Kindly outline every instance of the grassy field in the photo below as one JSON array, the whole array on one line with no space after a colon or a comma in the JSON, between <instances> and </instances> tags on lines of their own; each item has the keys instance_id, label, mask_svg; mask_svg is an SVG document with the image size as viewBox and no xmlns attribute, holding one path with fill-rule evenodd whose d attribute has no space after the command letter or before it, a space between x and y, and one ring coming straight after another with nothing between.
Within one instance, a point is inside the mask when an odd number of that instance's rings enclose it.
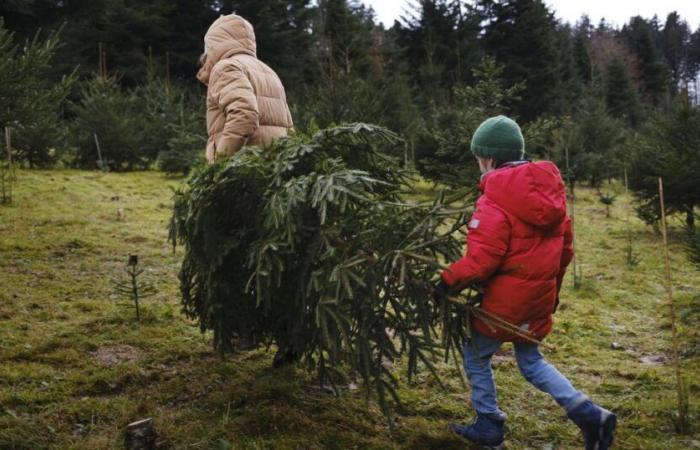
<instances>
[{"instance_id":1,"label":"grassy field","mask_svg":"<svg viewBox=\"0 0 700 450\"><path fill-rule=\"evenodd\" d=\"M179 313L177 273L181 256L166 241L172 187L182 183L157 173L106 174L75 171L20 171L13 206L0 206L0 449L121 449L125 424L144 417L154 417L161 448L225 449L300 448L465 448L465 444L446 431L448 421L468 421L473 415L457 369L451 365L438 365L448 388L444 390L427 374L401 386L400 394L407 407L392 432L377 407L358 390L337 398L320 388L302 368L271 369L272 352L262 350L221 359L211 351L210 338ZM580 389L619 415L618 449L700 449L700 290L700 272L689 265L680 247L680 221L672 221L672 266L681 323L683 363L695 433L680 435L673 432L673 413L676 401L670 357L670 331L664 283L661 238L632 217L633 244L640 263L631 269L624 263L626 199L620 196L608 219L594 191L581 190L577 212L578 257L583 271L583 287L575 292L568 276L546 355ZM495 358L500 401L508 415L506 447L510 449L582 449L577 429L550 398L526 384L517 371L509 344ZM145 277L157 286L157 294L144 301L142 324L135 323L133 308L115 295L113 279L122 275L128 254L138 254L146 270Z\"/></svg>"}]
</instances>

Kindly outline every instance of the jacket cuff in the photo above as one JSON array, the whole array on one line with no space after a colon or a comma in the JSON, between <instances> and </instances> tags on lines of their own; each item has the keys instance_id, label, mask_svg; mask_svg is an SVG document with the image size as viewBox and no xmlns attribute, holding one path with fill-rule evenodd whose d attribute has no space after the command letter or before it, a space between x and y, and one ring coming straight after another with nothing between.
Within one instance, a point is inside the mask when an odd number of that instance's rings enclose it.
<instances>
[{"instance_id":1,"label":"jacket cuff","mask_svg":"<svg viewBox=\"0 0 700 450\"><path fill-rule=\"evenodd\" d=\"M449 287L453 286L456 280L455 279L455 275L453 271L449 270L444 270L441 274L441 278L443 282L445 282Z\"/></svg>"},{"instance_id":2,"label":"jacket cuff","mask_svg":"<svg viewBox=\"0 0 700 450\"><path fill-rule=\"evenodd\" d=\"M216 154L217 158L220 157L231 156L239 150L245 145L245 138L230 137L220 138L216 145Z\"/></svg>"}]
</instances>

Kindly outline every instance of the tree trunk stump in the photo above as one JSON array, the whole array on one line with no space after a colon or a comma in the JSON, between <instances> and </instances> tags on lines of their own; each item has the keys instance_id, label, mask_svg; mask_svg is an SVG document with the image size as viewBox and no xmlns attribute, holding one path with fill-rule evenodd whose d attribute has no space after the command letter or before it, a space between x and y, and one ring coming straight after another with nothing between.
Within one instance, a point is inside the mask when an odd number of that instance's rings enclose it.
<instances>
[{"instance_id":1,"label":"tree trunk stump","mask_svg":"<svg viewBox=\"0 0 700 450\"><path fill-rule=\"evenodd\" d=\"M151 417L146 419L140 420L127 425L125 434L124 445L127 450L154 450L156 447L156 434Z\"/></svg>"}]
</instances>

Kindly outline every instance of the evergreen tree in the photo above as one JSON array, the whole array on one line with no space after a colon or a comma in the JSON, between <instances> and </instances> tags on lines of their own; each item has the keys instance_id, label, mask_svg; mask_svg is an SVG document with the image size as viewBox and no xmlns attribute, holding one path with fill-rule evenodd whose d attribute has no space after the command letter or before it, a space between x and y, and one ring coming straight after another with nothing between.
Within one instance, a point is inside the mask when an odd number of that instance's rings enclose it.
<instances>
[{"instance_id":1,"label":"evergreen tree","mask_svg":"<svg viewBox=\"0 0 700 450\"><path fill-rule=\"evenodd\" d=\"M192 84L199 84L195 77L198 69L198 60L204 49L204 36L208 28L221 13L216 8L218 3L211 0L172 0L163 14L167 32L162 42L153 42L149 43L153 57L155 69L161 77L166 73L165 63L170 62L169 71L173 79L179 78ZM169 61L166 61L166 51L169 56Z\"/></svg>"},{"instance_id":2,"label":"evergreen tree","mask_svg":"<svg viewBox=\"0 0 700 450\"><path fill-rule=\"evenodd\" d=\"M150 45L156 52L164 48L163 43L171 31L171 25L166 19L172 8L171 3L164 0L145 2L129 0L71 0L63 2L56 2L52 12L53 26L59 26L65 22L63 37L66 43L60 55L62 65L56 68L60 71L68 67L79 66L80 76L87 76L99 72L99 43L101 43L105 58L107 70L110 74L120 76L123 83L134 84L145 76L148 66L148 49Z\"/></svg>"},{"instance_id":3,"label":"evergreen tree","mask_svg":"<svg viewBox=\"0 0 700 450\"><path fill-rule=\"evenodd\" d=\"M334 124L363 120L377 123L381 113L380 97L375 91L373 71L376 67L380 55L374 50L373 27L370 11L354 2L343 0L330 0L319 3L315 11L313 37L315 43L312 56L315 82L306 85L296 109L297 125L303 128L310 125L324 127Z\"/></svg>"},{"instance_id":4,"label":"evergreen tree","mask_svg":"<svg viewBox=\"0 0 700 450\"><path fill-rule=\"evenodd\" d=\"M8 1L0 2L0 15L4 22L4 27L13 33L17 41L21 42L32 39L40 29L49 30L61 25L56 23L55 16L55 11L58 3L54 0L14 0Z\"/></svg>"},{"instance_id":5,"label":"evergreen tree","mask_svg":"<svg viewBox=\"0 0 700 450\"><path fill-rule=\"evenodd\" d=\"M3 16L11 17L16 27L26 35L39 27L55 29L65 24L64 36L66 43L57 73L80 64L80 74L85 76L95 72L98 65L98 43L102 42L107 58L107 68L110 73L122 75L122 83L136 84L145 76L151 57L164 75L167 53L169 53L169 70L173 78L189 79L194 85L198 58L203 50L203 37L210 24L221 14L236 12L250 21L256 29L259 57L277 70L282 78L291 86L301 83L312 73L309 66L309 57L311 45L310 32L313 11L308 0L235 0L231 1L187 0L141 2L132 0L71 0L63 1L41 0L29 2L21 0L0 8Z\"/></svg>"},{"instance_id":6,"label":"evergreen tree","mask_svg":"<svg viewBox=\"0 0 700 450\"><path fill-rule=\"evenodd\" d=\"M594 187L599 187L604 180L617 176L622 172L624 161L624 146L625 136L623 124L608 114L605 103L597 96L592 95L584 98L571 120L563 130L562 143L556 156L556 163L566 171L566 177L573 183L587 181Z\"/></svg>"},{"instance_id":7,"label":"evergreen tree","mask_svg":"<svg viewBox=\"0 0 700 450\"><path fill-rule=\"evenodd\" d=\"M414 124L417 116L412 97L404 62L397 47L395 33L387 33L380 27L373 24L371 11L353 2L335 1L319 3L317 25L313 35L318 40L314 55L315 67L319 68L316 83L310 83L305 92L305 96L294 106L297 125L303 128L362 121L383 125L393 130L400 131L415 129Z\"/></svg>"},{"instance_id":8,"label":"evergreen tree","mask_svg":"<svg viewBox=\"0 0 700 450\"><path fill-rule=\"evenodd\" d=\"M700 83L698 83L698 73L700 70L700 26L691 36L688 48L687 69L688 79L695 82L694 89L695 98L694 99L696 104L700 104L699 102L700 96L699 98Z\"/></svg>"},{"instance_id":9,"label":"evergreen tree","mask_svg":"<svg viewBox=\"0 0 700 450\"><path fill-rule=\"evenodd\" d=\"M313 44L311 33L314 19L314 11L309 0L229 0L224 2L218 12L225 14L235 13L241 15L253 25L255 31L257 43L257 54L260 59L271 66L279 75L288 91L293 95L303 83L312 83L316 78L311 55ZM204 35L203 32L198 40L202 42Z\"/></svg>"},{"instance_id":10,"label":"evergreen tree","mask_svg":"<svg viewBox=\"0 0 700 450\"><path fill-rule=\"evenodd\" d=\"M559 63L559 77L561 84L560 94L553 103L553 110L560 114L569 113L573 108L573 106L583 93L586 88L586 81L582 75L582 67L578 66L584 61L581 60L577 61L576 57L583 58L584 55L576 55L575 41L572 35L572 28L567 24L557 26L557 36L559 53L558 57Z\"/></svg>"},{"instance_id":11,"label":"evergreen tree","mask_svg":"<svg viewBox=\"0 0 700 450\"><path fill-rule=\"evenodd\" d=\"M71 125L71 137L76 151L74 163L80 168L99 168L99 159L96 138L99 143L99 152L104 163L110 170L120 171L148 168L152 161L146 153L142 151L140 141L142 127L141 100L131 91L126 91L121 89L116 79L112 77L104 78L96 77L85 82L81 89L79 103L74 103L71 109L75 116Z\"/></svg>"},{"instance_id":12,"label":"evergreen tree","mask_svg":"<svg viewBox=\"0 0 700 450\"><path fill-rule=\"evenodd\" d=\"M668 71L666 65L662 62L654 44L653 33L658 32L651 23L639 16L635 16L630 21L630 23L625 25L621 31L621 35L636 56L639 63L640 74L643 85L643 91L648 98L654 104L659 104L661 100L668 91L669 83Z\"/></svg>"},{"instance_id":13,"label":"evergreen tree","mask_svg":"<svg viewBox=\"0 0 700 450\"><path fill-rule=\"evenodd\" d=\"M520 99L519 95L523 88L522 83L506 87L501 77L504 68L491 58L485 58L474 71L473 75L476 81L474 85L455 88L454 94L455 100L454 104L448 104L427 114L425 127L420 130L416 139L416 160L417 166L422 175L432 180L455 188L476 183L479 176L478 167L474 163L470 148L471 137L481 122L489 117L500 114L508 114Z\"/></svg>"},{"instance_id":14,"label":"evergreen tree","mask_svg":"<svg viewBox=\"0 0 700 450\"><path fill-rule=\"evenodd\" d=\"M139 149L140 155L150 161L155 161L160 153L169 149L169 143L175 134L174 130L181 128L192 133L192 142L200 142L205 132L205 116L204 103L197 92L189 89L179 81L170 82L150 71L145 83L129 90L134 96L141 119L133 133L138 134ZM201 146L197 149L203 153L205 146Z\"/></svg>"},{"instance_id":15,"label":"evergreen tree","mask_svg":"<svg viewBox=\"0 0 700 450\"><path fill-rule=\"evenodd\" d=\"M206 139L201 121L202 111L189 109L181 104L179 108L177 121L169 124L167 128L169 136L166 147L158 155L158 168L166 173L186 175L193 169L204 162Z\"/></svg>"},{"instance_id":16,"label":"evergreen tree","mask_svg":"<svg viewBox=\"0 0 700 450\"><path fill-rule=\"evenodd\" d=\"M588 16L583 16L577 24L573 32L573 36L572 49L574 62L577 73L580 79L585 84L591 83L592 77L592 64L589 46L589 41L592 29Z\"/></svg>"},{"instance_id":17,"label":"evergreen tree","mask_svg":"<svg viewBox=\"0 0 700 450\"><path fill-rule=\"evenodd\" d=\"M700 270L700 233L696 232L697 231L689 227L688 232L686 239L686 249L688 257L698 270Z\"/></svg>"},{"instance_id":18,"label":"evergreen tree","mask_svg":"<svg viewBox=\"0 0 700 450\"><path fill-rule=\"evenodd\" d=\"M681 19L677 12L671 12L667 17L662 33L663 54L666 62L671 72L675 88L678 88L681 82L688 80L690 74L688 72L688 57L690 41L690 31L687 23Z\"/></svg>"},{"instance_id":19,"label":"evergreen tree","mask_svg":"<svg viewBox=\"0 0 700 450\"><path fill-rule=\"evenodd\" d=\"M480 29L481 19L472 5L463 5L461 1L447 0L420 0L414 5L408 16L402 18L401 23L397 23L394 28L398 43L404 50L404 57L411 69L410 74L415 84L420 87L419 95L426 100L448 101L450 87L470 80L472 70L478 62L481 53L477 39Z\"/></svg>"},{"instance_id":20,"label":"evergreen tree","mask_svg":"<svg viewBox=\"0 0 700 450\"><path fill-rule=\"evenodd\" d=\"M316 43L315 54L320 67L328 76L332 77L338 74L357 76L361 77L369 73L371 64L370 51L373 44L372 31L374 27L373 17L370 10L366 9L358 0L321 0L318 5L314 27L314 36Z\"/></svg>"},{"instance_id":21,"label":"evergreen tree","mask_svg":"<svg viewBox=\"0 0 700 450\"><path fill-rule=\"evenodd\" d=\"M660 218L658 191L658 178L662 177L664 181L665 204L669 215L677 212L684 214L688 225L692 228L695 220L694 208L700 204L700 179L697 175L700 170L700 111L685 98L681 97L675 101L670 111L658 111L654 116L634 146L633 156L631 160L630 187L633 191L637 200L639 216L648 223L655 223Z\"/></svg>"},{"instance_id":22,"label":"evergreen tree","mask_svg":"<svg viewBox=\"0 0 700 450\"><path fill-rule=\"evenodd\" d=\"M622 61L616 58L608 62L605 89L605 95L608 112L614 117L627 120L631 126L636 126L639 124L641 115L639 111L640 105L637 99L636 89L627 75L626 69Z\"/></svg>"},{"instance_id":23,"label":"evergreen tree","mask_svg":"<svg viewBox=\"0 0 700 450\"><path fill-rule=\"evenodd\" d=\"M381 69L374 73L375 84L376 90L374 94L382 97L381 104L382 104L381 121L377 123L397 132L412 142L414 136L418 127L422 122L422 117L415 98L416 94L411 88L410 70L406 62L402 57L402 53L397 42L397 37L394 30L385 31L377 27L375 31L375 43L381 62L376 66Z\"/></svg>"},{"instance_id":24,"label":"evergreen tree","mask_svg":"<svg viewBox=\"0 0 700 450\"><path fill-rule=\"evenodd\" d=\"M14 144L18 151L16 156L20 160L27 161L30 167L50 165L56 158L55 148L63 144L63 126L61 122L61 114L64 103L75 80L71 73L57 82L50 80L48 75L54 62L59 43L58 34L52 33L43 41L37 33L33 39L26 41L21 45L14 42L12 34L6 28L0 18L0 128L13 127L16 138Z\"/></svg>"},{"instance_id":25,"label":"evergreen tree","mask_svg":"<svg viewBox=\"0 0 700 450\"><path fill-rule=\"evenodd\" d=\"M538 115L555 112L557 101L563 94L560 74L559 43L556 28L556 23L552 13L541 0L510 0L506 1L480 0L478 3L484 17L488 22L484 29L483 42L484 48L487 53L496 57L497 61L505 66L504 77L506 84L526 83L519 109L519 116L526 121L534 120Z\"/></svg>"},{"instance_id":26,"label":"evergreen tree","mask_svg":"<svg viewBox=\"0 0 700 450\"><path fill-rule=\"evenodd\" d=\"M692 34L690 38L688 59L689 65L688 71L691 76L696 77L697 73L700 68L700 25L697 30Z\"/></svg>"}]
</instances>

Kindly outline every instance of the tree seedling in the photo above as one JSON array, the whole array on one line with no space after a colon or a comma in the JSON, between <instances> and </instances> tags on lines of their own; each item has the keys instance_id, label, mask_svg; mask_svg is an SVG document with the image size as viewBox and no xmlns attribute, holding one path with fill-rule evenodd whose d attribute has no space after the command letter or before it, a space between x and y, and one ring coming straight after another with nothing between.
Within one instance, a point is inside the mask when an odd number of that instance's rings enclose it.
<instances>
[{"instance_id":1,"label":"tree seedling","mask_svg":"<svg viewBox=\"0 0 700 450\"><path fill-rule=\"evenodd\" d=\"M152 283L138 279L143 273L145 269L139 268L139 264L138 255L130 255L125 270L127 274L127 278L123 280L119 280L115 281L115 289L122 297L130 299L133 303L136 311L136 319L140 323L140 300L151 295L155 294L156 290Z\"/></svg>"},{"instance_id":2,"label":"tree seedling","mask_svg":"<svg viewBox=\"0 0 700 450\"><path fill-rule=\"evenodd\" d=\"M599 196L599 200L606 208L606 218L610 218L611 216L610 209L612 205L613 205L616 199L616 195L611 193L601 193Z\"/></svg>"}]
</instances>

